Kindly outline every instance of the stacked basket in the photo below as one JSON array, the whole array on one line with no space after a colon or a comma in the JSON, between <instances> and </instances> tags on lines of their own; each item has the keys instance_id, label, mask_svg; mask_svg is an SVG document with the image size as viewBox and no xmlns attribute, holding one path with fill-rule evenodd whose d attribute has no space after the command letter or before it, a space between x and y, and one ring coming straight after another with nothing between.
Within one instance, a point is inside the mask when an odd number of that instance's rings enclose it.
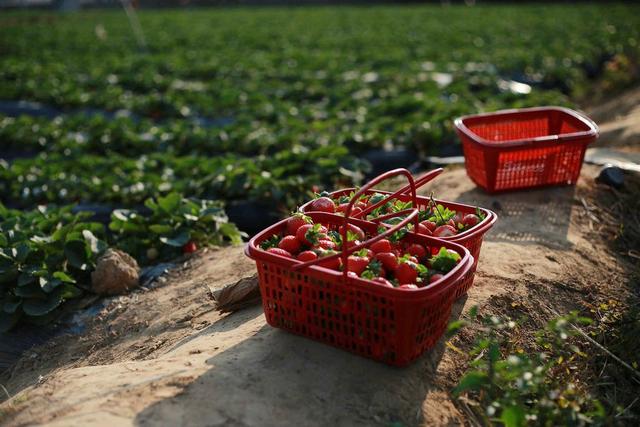
<instances>
[{"instance_id":1,"label":"stacked basket","mask_svg":"<svg viewBox=\"0 0 640 427\"><path fill-rule=\"evenodd\" d=\"M418 357L437 342L446 329L453 304L458 296L465 293L471 285L483 237L497 218L491 211L483 209L484 220L466 233L441 239L410 232L405 235L403 242L420 244L433 252L442 247L459 254L460 262L442 278L417 289L404 289L381 286L370 280L321 266L328 258L304 262L262 250L260 244L272 236L285 234L287 219L266 229L251 239L246 248L246 254L256 261L263 306L267 322L271 325L386 363L399 366L405 365ZM342 229L344 243L348 224L356 225L373 237L355 246L342 245L341 252L332 257L340 257L345 265L350 254L365 248L411 224L414 230L418 230L418 211L428 205L429 199L416 196L416 185L410 173L402 168L380 175L357 191L350 189L341 190L331 194L354 194L344 215L308 211L308 204L300 208L316 223L320 223L330 229ZM358 219L351 215L354 204L364 195L383 192L372 189L375 184L399 175L406 177L409 183L405 188L386 195L381 204L393 199L412 202L411 209L397 213L400 217L395 225L381 226L388 216L378 218ZM439 201L444 205L462 212L475 212L475 208L450 202Z\"/></svg>"}]
</instances>

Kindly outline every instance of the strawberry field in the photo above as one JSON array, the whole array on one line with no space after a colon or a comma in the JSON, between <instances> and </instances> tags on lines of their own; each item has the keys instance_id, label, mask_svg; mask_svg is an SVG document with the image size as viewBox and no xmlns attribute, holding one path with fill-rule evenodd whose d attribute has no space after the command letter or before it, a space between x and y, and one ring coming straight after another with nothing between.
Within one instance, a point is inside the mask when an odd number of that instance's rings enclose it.
<instances>
[{"instance_id":1,"label":"strawberry field","mask_svg":"<svg viewBox=\"0 0 640 427\"><path fill-rule=\"evenodd\" d=\"M186 244L213 245L241 241L242 232L232 223L270 221L290 212L318 191L360 183L373 169L406 166L427 155L459 152L451 121L460 115L504 108L553 104L573 106L590 97L610 95L630 84L639 74L640 8L632 5L528 6L207 9L180 11L141 11L139 15L146 43L138 43L122 10L62 14L3 12L0 21L0 329L9 329L21 321L50 321L65 301L87 292L96 256L109 245L124 249L145 265L180 256Z\"/></svg>"}]
</instances>

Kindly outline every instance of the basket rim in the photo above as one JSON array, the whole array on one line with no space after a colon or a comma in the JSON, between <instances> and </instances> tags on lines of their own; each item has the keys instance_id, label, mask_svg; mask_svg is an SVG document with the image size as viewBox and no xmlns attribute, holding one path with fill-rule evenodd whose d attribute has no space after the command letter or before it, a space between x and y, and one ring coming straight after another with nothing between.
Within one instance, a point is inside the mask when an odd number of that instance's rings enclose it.
<instances>
[{"instance_id":1,"label":"basket rim","mask_svg":"<svg viewBox=\"0 0 640 427\"><path fill-rule=\"evenodd\" d=\"M462 116L454 120L454 125L457 131L463 134L475 143L487 147L496 148L523 147L538 143L551 142L555 142L560 143L578 139L589 138L595 139L599 134L599 128L595 122L583 114L569 108L558 106L544 106L518 109L505 109L492 112ZM578 120L588 127L588 130L576 132L543 136L531 138L512 139L501 141L494 141L488 140L478 135L474 132L466 125L465 121L472 119L515 115L515 114L544 112L547 111L557 111L570 116Z\"/></svg>"},{"instance_id":2,"label":"basket rim","mask_svg":"<svg viewBox=\"0 0 640 427\"><path fill-rule=\"evenodd\" d=\"M478 208L486 215L485 219L472 228L454 236L444 237L438 237L438 239L455 242L469 238L474 237L479 234L485 234L497 221L498 215L490 209L478 206L473 206L462 203L443 200L435 198L433 199L444 206L460 207L472 209ZM356 188L350 188L335 190L329 193L332 197L333 196L343 193L348 193L356 190ZM369 189L366 194L380 193L383 194L392 194L392 192L383 190ZM305 214L309 214L305 210L310 204L313 201L311 200L303 204L298 210ZM424 200L426 196L417 196L418 201Z\"/></svg>"},{"instance_id":3,"label":"basket rim","mask_svg":"<svg viewBox=\"0 0 640 427\"><path fill-rule=\"evenodd\" d=\"M392 288L379 285L369 280L358 277L347 276L348 284L367 290L375 289L375 291L394 298L400 298L405 297L410 300L420 296L429 297L439 294L455 284L464 277L472 268L474 260L468 249L458 243L410 232L406 234L422 239L437 241L449 249L455 249L462 257L461 261L449 272L442 278L421 288L413 289L406 289ZM284 228L289 218L286 218L265 229L251 238L245 246L245 255L256 261L274 263L286 268L290 268L302 261L267 252L259 247L257 242L262 240ZM342 272L316 265L312 265L298 271L303 275L307 270L332 279L336 282L342 281L344 276ZM331 217L342 221L343 217L332 214L311 211L310 216ZM372 226L372 222L356 219L351 219L351 223Z\"/></svg>"}]
</instances>

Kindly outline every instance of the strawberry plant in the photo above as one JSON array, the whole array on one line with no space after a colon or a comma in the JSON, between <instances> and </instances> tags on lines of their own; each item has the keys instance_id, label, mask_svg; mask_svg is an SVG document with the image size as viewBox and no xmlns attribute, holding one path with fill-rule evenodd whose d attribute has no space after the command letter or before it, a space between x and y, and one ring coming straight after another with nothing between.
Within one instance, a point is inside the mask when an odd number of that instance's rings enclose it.
<instances>
[{"instance_id":1,"label":"strawberry plant","mask_svg":"<svg viewBox=\"0 0 640 427\"><path fill-rule=\"evenodd\" d=\"M472 359L469 370L461 379L453 391L454 396L465 395L475 415L486 425L504 425L508 427L519 427L529 425L551 426L560 425L580 426L590 424L605 425L606 416L600 403L584 392L579 390L576 384L556 374L563 371L569 372L567 365L576 358L585 355L570 339L577 334L570 324L589 324L590 320L573 313L553 319L536 334L537 352L506 352L510 333L518 327L518 323L506 318L488 316L483 318L479 336L469 355ZM465 321L456 321L449 326L450 335L464 325ZM471 309L471 317L476 317L476 308Z\"/></svg>"},{"instance_id":2,"label":"strawberry plant","mask_svg":"<svg viewBox=\"0 0 640 427\"><path fill-rule=\"evenodd\" d=\"M0 330L5 331L11 328L21 319L31 322L46 322L53 318L64 301L80 296L90 283L90 273L95 265L96 257L106 248L104 228L101 224L88 222L85 214L72 214L70 208L60 209L40 206L35 211L23 212L8 209L0 204Z\"/></svg>"},{"instance_id":3,"label":"strawberry plant","mask_svg":"<svg viewBox=\"0 0 640 427\"><path fill-rule=\"evenodd\" d=\"M157 199L147 199L144 204L150 211L149 215L139 213L133 210L119 209L113 211L109 228L113 233L115 245L133 256L140 262L144 264L173 258L181 254L194 252L198 247L208 245L219 246L227 243L240 244L244 235L238 230L234 224L229 222L221 203L209 200L187 199L176 193L172 193Z\"/></svg>"}]
</instances>

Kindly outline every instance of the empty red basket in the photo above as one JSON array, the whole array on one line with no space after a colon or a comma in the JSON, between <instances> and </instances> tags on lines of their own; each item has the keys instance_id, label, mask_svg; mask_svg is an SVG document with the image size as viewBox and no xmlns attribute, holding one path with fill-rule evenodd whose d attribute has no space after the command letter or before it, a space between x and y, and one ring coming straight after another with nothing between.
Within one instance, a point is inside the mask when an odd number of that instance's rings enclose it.
<instances>
[{"instance_id":1,"label":"empty red basket","mask_svg":"<svg viewBox=\"0 0 640 427\"><path fill-rule=\"evenodd\" d=\"M455 127L463 145L467 174L476 184L489 192L528 188L548 185L573 184L577 181L587 145L595 140L598 135L597 125L587 117L567 108L557 107L539 107L526 109L506 110L484 114L463 117L455 120Z\"/></svg>"}]
</instances>

